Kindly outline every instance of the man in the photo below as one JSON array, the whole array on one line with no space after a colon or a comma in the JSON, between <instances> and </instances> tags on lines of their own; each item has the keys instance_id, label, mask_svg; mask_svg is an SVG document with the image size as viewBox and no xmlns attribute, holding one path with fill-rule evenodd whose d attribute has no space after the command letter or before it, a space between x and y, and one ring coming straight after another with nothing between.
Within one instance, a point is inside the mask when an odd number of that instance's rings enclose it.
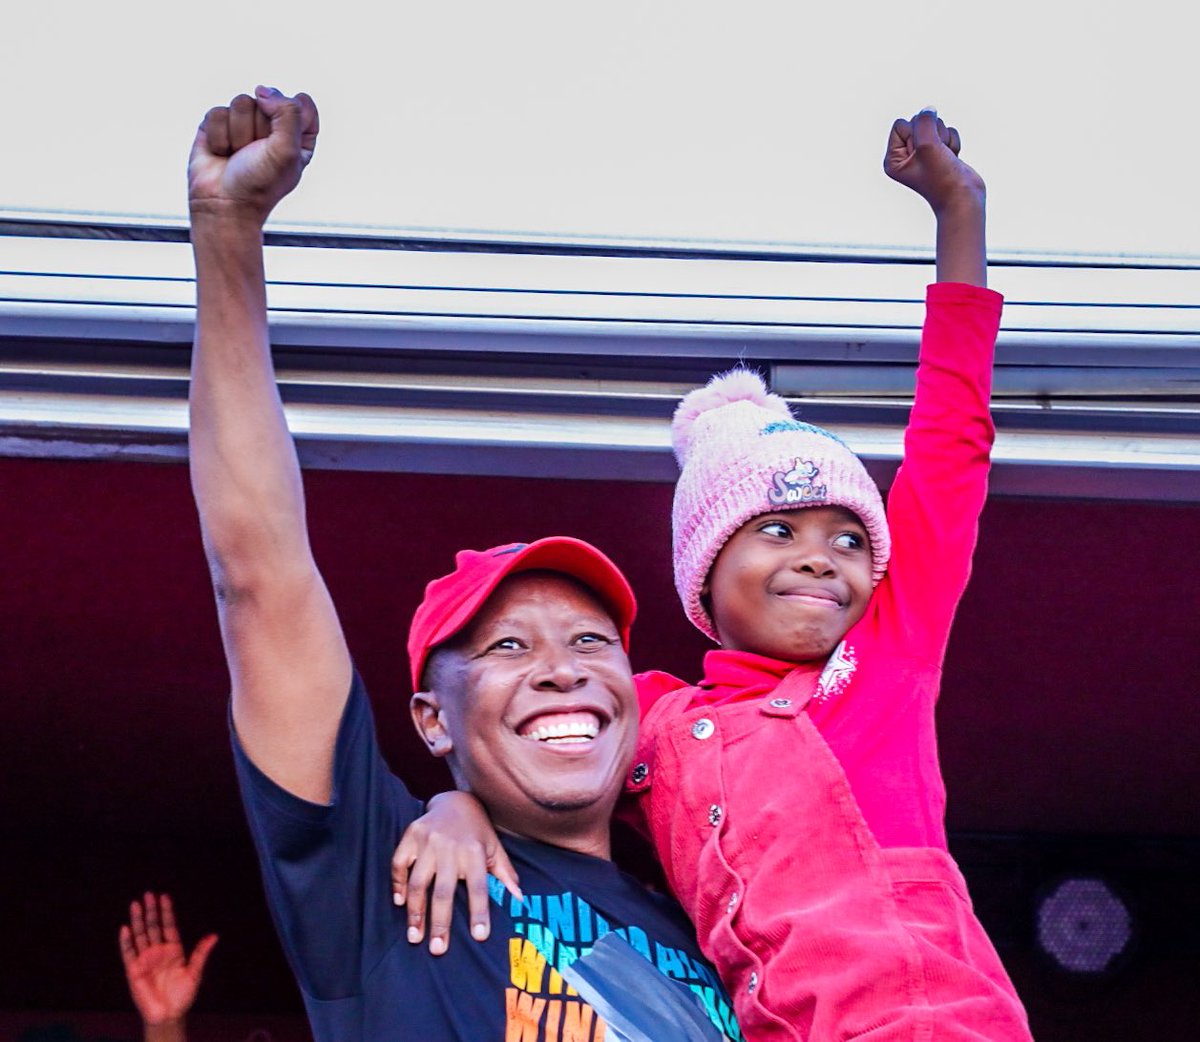
<instances>
[{"instance_id":1,"label":"man","mask_svg":"<svg viewBox=\"0 0 1200 1042\"><path fill-rule=\"evenodd\" d=\"M277 929L299 980L317 1040L430 1038L523 1040L740 1038L727 997L675 904L638 887L609 861L608 820L634 749L638 712L625 650L635 605L625 579L598 550L563 538L459 554L454 572L430 584L410 632L414 721L433 754L447 758L459 786L475 793L496 820L525 889L523 901L493 889L495 931L483 944L456 943L437 958L405 940L406 914L392 905L389 858L402 829L425 810L387 770L377 750L367 697L354 670L334 607L310 552L299 468L276 388L267 335L261 228L275 204L295 187L315 148L319 120L311 99L261 88L205 115L188 164L198 301L191 401L191 473L231 676L235 759Z\"/></svg>"}]
</instances>

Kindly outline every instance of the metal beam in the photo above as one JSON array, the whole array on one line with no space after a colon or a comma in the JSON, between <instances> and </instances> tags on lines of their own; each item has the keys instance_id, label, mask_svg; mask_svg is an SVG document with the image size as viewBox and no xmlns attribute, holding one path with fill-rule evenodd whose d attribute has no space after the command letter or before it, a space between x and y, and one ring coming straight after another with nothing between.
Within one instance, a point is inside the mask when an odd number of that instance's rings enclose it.
<instances>
[{"instance_id":1,"label":"metal beam","mask_svg":"<svg viewBox=\"0 0 1200 1042\"><path fill-rule=\"evenodd\" d=\"M582 246L548 256L491 243L424 253L409 245L268 249L272 335L283 394L306 466L667 481L676 473L668 444L669 416L680 396L712 372L740 360L767 371L777 391L796 400L807 419L839 429L885 484L896 465L911 395L921 318L920 285L928 257L848 251L828 256L780 249L767 260L715 249L618 252ZM999 430L993 488L1001 494L1200 500L1200 269L1180 262L1145 264L1009 258L1000 279L1014 283L998 348L994 412ZM0 236L0 454L160 460L182 458L193 287L188 247L148 235L143 241Z\"/></svg>"}]
</instances>

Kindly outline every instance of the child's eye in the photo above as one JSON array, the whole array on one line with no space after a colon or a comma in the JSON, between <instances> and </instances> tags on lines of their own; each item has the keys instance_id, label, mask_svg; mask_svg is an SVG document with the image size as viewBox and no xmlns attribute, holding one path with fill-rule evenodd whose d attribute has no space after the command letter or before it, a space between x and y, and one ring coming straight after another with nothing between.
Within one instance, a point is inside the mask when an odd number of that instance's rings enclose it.
<instances>
[{"instance_id":1,"label":"child's eye","mask_svg":"<svg viewBox=\"0 0 1200 1042\"><path fill-rule=\"evenodd\" d=\"M841 549L861 549L865 547L865 538L856 532L842 532L835 537L834 541L834 545Z\"/></svg>"},{"instance_id":2,"label":"child's eye","mask_svg":"<svg viewBox=\"0 0 1200 1042\"><path fill-rule=\"evenodd\" d=\"M768 535L780 538L786 538L791 535L791 530L789 526L781 521L769 521L761 526L758 530Z\"/></svg>"}]
</instances>

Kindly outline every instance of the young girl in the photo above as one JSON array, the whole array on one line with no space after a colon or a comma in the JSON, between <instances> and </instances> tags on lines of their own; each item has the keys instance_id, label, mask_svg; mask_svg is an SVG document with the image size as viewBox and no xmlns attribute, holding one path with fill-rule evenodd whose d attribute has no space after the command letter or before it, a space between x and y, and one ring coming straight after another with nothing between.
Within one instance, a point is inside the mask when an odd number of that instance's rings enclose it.
<instances>
[{"instance_id":1,"label":"young girl","mask_svg":"<svg viewBox=\"0 0 1200 1042\"><path fill-rule=\"evenodd\" d=\"M889 175L925 197L937 217L937 282L928 292L915 401L887 510L862 464L834 434L792 418L786 404L746 370L724 374L683 400L672 423L673 444L682 469L675 493L673 549L676 587L691 622L721 645L705 657L703 677L694 687L659 672L640 676L641 738L626 786L633 814L651 837L670 883L735 1001L740 1026L748 1039L1028 1040L1025 1011L972 910L962 877L948 854L943 820L945 796L936 755L934 708L952 616L966 583L986 486L993 429L988 412L991 366L1002 298L985 288L984 187L977 174L958 158L958 136L927 110L892 127L884 166ZM477 827L465 810L458 824L427 827L460 836ZM406 839L396 854L399 868L408 869L418 845ZM412 893L428 878L424 865L408 886ZM437 808L451 818L467 798Z\"/></svg>"}]
</instances>

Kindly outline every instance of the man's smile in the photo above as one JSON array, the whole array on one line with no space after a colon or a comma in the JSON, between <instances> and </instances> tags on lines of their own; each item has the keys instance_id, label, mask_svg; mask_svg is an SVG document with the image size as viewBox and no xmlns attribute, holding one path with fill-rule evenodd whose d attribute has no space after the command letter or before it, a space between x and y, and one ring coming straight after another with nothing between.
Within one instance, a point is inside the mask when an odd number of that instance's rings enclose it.
<instances>
[{"instance_id":1,"label":"man's smile","mask_svg":"<svg viewBox=\"0 0 1200 1042\"><path fill-rule=\"evenodd\" d=\"M567 744L587 744L599 736L604 722L599 714L592 710L569 710L565 711L549 710L538 714L522 723L516 732L523 738L554 745Z\"/></svg>"}]
</instances>

